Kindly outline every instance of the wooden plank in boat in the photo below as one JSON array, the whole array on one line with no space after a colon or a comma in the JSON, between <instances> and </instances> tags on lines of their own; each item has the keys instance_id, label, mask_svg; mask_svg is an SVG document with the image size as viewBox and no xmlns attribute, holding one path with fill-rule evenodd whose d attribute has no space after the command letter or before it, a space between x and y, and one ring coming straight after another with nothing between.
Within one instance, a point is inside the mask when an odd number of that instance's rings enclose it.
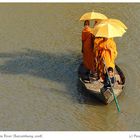
<instances>
[{"instance_id":1,"label":"wooden plank in boat","mask_svg":"<svg viewBox=\"0 0 140 140\"><path fill-rule=\"evenodd\" d=\"M96 92L100 92L100 90L103 86L103 84L102 83L98 81L94 81L93 83L85 83L85 85L88 90L92 90Z\"/></svg>"}]
</instances>

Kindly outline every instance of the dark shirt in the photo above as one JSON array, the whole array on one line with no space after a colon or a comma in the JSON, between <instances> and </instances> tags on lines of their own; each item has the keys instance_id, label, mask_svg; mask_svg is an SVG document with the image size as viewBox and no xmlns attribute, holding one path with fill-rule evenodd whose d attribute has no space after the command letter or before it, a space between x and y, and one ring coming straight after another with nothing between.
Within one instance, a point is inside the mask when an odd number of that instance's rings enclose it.
<instances>
[{"instance_id":1,"label":"dark shirt","mask_svg":"<svg viewBox=\"0 0 140 140\"><path fill-rule=\"evenodd\" d=\"M111 87L109 79L107 74L106 73L104 83L104 87ZM115 77L111 77L113 78L110 78L111 82L111 84L114 84L115 82Z\"/></svg>"}]
</instances>

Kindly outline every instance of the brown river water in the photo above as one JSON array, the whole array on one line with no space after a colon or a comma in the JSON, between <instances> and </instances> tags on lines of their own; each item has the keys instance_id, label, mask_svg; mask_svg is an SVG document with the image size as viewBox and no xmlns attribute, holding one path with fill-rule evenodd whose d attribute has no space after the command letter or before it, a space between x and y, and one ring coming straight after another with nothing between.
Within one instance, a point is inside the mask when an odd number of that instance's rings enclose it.
<instances>
[{"instance_id":1,"label":"brown river water","mask_svg":"<svg viewBox=\"0 0 140 140\"><path fill-rule=\"evenodd\" d=\"M16 131L21 130L32 131L37 130L41 131L54 130L67 131L69 130L78 131L82 130L99 131L113 130L122 131L140 130L140 101L139 103L140 95L140 42L140 4L136 3L82 3L57 3L27 4L23 3L19 4L1 4L0 5L0 130L7 130ZM101 103L89 94L85 95L78 85L77 70L82 58L81 49L81 31L83 27L83 22L79 22L80 16L86 12L93 9L98 12L100 12L111 18L116 18L122 20L126 25L129 28L122 38L115 38L118 50L118 56L116 61L123 71L126 77L126 85L123 94L118 99L121 110L121 113L118 113L114 102L106 106Z\"/></svg>"}]
</instances>

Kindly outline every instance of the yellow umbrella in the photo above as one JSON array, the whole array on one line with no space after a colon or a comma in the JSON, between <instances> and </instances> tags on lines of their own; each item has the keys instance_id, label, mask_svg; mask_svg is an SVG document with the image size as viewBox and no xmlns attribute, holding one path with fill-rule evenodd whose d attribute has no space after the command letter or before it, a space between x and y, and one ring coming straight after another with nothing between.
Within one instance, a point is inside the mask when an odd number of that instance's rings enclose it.
<instances>
[{"instance_id":1,"label":"yellow umbrella","mask_svg":"<svg viewBox=\"0 0 140 140\"><path fill-rule=\"evenodd\" d=\"M115 23L116 23L121 26L125 29L128 29L124 23L117 19L108 19L110 20Z\"/></svg>"},{"instance_id":2,"label":"yellow umbrella","mask_svg":"<svg viewBox=\"0 0 140 140\"><path fill-rule=\"evenodd\" d=\"M103 14L92 11L93 12L88 12L81 16L80 21L90 20L95 19L106 19L108 18L104 15Z\"/></svg>"},{"instance_id":3,"label":"yellow umbrella","mask_svg":"<svg viewBox=\"0 0 140 140\"><path fill-rule=\"evenodd\" d=\"M126 25L124 23L117 19L113 19L109 18L111 19L106 19L99 22L98 24L104 24L105 22L106 21L110 23L115 26L119 26L125 29L127 29Z\"/></svg>"},{"instance_id":4,"label":"yellow umbrella","mask_svg":"<svg viewBox=\"0 0 140 140\"><path fill-rule=\"evenodd\" d=\"M120 37L126 32L120 25L114 24L111 22L109 21L111 20L104 20L102 21L96 25L95 26L92 30L93 35L96 37L106 37L107 38Z\"/></svg>"}]
</instances>

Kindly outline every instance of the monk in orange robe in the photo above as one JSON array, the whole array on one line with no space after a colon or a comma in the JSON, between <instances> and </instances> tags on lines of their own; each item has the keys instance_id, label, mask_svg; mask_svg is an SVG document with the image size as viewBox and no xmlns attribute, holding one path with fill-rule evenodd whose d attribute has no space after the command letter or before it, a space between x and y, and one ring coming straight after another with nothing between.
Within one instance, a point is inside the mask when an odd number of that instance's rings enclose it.
<instances>
[{"instance_id":1,"label":"monk in orange robe","mask_svg":"<svg viewBox=\"0 0 140 140\"><path fill-rule=\"evenodd\" d=\"M105 73L104 60L106 64L106 66L107 68L112 67L114 70L115 66L115 60L117 56L116 44L112 38L96 38L94 42L94 51L96 63L96 67L99 73L99 76L102 77L103 77L103 74Z\"/></svg>"},{"instance_id":2,"label":"monk in orange robe","mask_svg":"<svg viewBox=\"0 0 140 140\"><path fill-rule=\"evenodd\" d=\"M87 19L84 24L84 28L82 32L82 45L83 59L83 63L85 67L89 70L93 72L95 68L94 63L95 65L93 54L93 38L94 38L91 32L91 28L89 26L89 22Z\"/></svg>"}]
</instances>

